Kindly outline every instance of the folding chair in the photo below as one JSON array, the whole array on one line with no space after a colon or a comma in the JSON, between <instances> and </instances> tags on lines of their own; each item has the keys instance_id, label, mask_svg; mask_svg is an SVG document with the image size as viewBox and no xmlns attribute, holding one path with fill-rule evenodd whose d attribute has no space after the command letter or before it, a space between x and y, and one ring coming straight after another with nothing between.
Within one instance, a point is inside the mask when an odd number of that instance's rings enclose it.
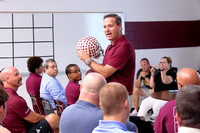
<instances>
[{"instance_id":1,"label":"folding chair","mask_svg":"<svg viewBox=\"0 0 200 133\"><path fill-rule=\"evenodd\" d=\"M41 97L41 99L43 106L45 114L46 115L50 115L48 114L54 113L54 111L49 101L44 98Z\"/></svg>"},{"instance_id":2,"label":"folding chair","mask_svg":"<svg viewBox=\"0 0 200 133\"><path fill-rule=\"evenodd\" d=\"M54 100L55 103L58 116L60 117L63 111L66 107L62 101L58 100Z\"/></svg>"},{"instance_id":3,"label":"folding chair","mask_svg":"<svg viewBox=\"0 0 200 133\"><path fill-rule=\"evenodd\" d=\"M44 112L43 106L40 100L41 99L36 98L33 94L29 94L31 98L33 109L35 112L40 114L42 115L46 114Z\"/></svg>"}]
</instances>

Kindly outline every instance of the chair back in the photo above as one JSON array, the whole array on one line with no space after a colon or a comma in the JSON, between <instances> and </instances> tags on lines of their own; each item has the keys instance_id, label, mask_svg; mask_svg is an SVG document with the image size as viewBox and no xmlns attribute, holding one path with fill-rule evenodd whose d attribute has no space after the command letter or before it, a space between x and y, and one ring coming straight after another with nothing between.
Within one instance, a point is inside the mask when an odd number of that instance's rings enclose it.
<instances>
[{"instance_id":1,"label":"chair back","mask_svg":"<svg viewBox=\"0 0 200 133\"><path fill-rule=\"evenodd\" d=\"M41 97L41 99L43 106L45 114L46 115L50 115L48 114L54 113L54 111L49 101L44 98Z\"/></svg>"},{"instance_id":2,"label":"chair back","mask_svg":"<svg viewBox=\"0 0 200 133\"><path fill-rule=\"evenodd\" d=\"M62 101L58 100L54 100L55 103L58 116L61 117L61 115L63 111L66 107Z\"/></svg>"},{"instance_id":3,"label":"chair back","mask_svg":"<svg viewBox=\"0 0 200 133\"><path fill-rule=\"evenodd\" d=\"M44 113L44 110L42 105L40 105L41 103L40 99L37 99L33 94L29 94L31 98L31 101L32 101L32 106L33 106L33 109L35 112L41 114L42 115L46 114ZM40 104L39 103L40 103Z\"/></svg>"}]
</instances>

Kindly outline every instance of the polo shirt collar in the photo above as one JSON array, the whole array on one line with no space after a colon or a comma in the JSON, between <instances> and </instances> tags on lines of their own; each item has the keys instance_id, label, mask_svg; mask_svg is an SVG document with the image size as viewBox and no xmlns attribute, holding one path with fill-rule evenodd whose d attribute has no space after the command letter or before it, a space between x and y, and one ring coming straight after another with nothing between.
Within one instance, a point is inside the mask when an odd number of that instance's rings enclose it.
<instances>
[{"instance_id":1,"label":"polo shirt collar","mask_svg":"<svg viewBox=\"0 0 200 133\"><path fill-rule=\"evenodd\" d=\"M7 87L3 88L7 91L6 92L10 93L8 94L11 95L9 94L17 95L17 92L11 88Z\"/></svg>"},{"instance_id":2,"label":"polo shirt collar","mask_svg":"<svg viewBox=\"0 0 200 133\"><path fill-rule=\"evenodd\" d=\"M30 73L30 76L35 76L39 77L40 75L36 73Z\"/></svg>"},{"instance_id":3,"label":"polo shirt collar","mask_svg":"<svg viewBox=\"0 0 200 133\"><path fill-rule=\"evenodd\" d=\"M123 34L121 37L116 40L114 44L110 43L112 47L117 45L117 41L118 42L124 39L125 37Z\"/></svg>"}]
</instances>

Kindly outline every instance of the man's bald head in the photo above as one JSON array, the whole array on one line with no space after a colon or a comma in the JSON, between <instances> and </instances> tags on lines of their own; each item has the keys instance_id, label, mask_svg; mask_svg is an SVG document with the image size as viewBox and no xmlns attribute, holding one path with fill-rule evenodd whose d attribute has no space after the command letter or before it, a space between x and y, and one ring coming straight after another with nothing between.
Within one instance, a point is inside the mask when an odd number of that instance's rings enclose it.
<instances>
[{"instance_id":1,"label":"man's bald head","mask_svg":"<svg viewBox=\"0 0 200 133\"><path fill-rule=\"evenodd\" d=\"M90 73L86 75L83 81L82 86L82 90L83 90L89 93L94 93L95 95L95 93L99 94L99 92L101 88L101 87L107 83L105 79L101 74L97 73Z\"/></svg>"},{"instance_id":2,"label":"man's bald head","mask_svg":"<svg viewBox=\"0 0 200 133\"><path fill-rule=\"evenodd\" d=\"M198 72L190 68L182 68L182 69L178 71L177 76L178 87L180 90L183 86L192 84L193 85L200 85L200 81L199 77L197 73Z\"/></svg>"},{"instance_id":3,"label":"man's bald head","mask_svg":"<svg viewBox=\"0 0 200 133\"><path fill-rule=\"evenodd\" d=\"M22 76L20 75L18 70L16 69L18 68L12 67L7 67L3 69L0 74L0 77L4 85L4 87L9 87L13 89L17 90L18 87L22 85Z\"/></svg>"},{"instance_id":4,"label":"man's bald head","mask_svg":"<svg viewBox=\"0 0 200 133\"><path fill-rule=\"evenodd\" d=\"M101 74L97 73L90 73L86 75L83 81L81 90L80 94L79 99L80 100L86 101L94 104L97 106L99 106L99 92L102 87L107 83L105 79Z\"/></svg>"}]
</instances>

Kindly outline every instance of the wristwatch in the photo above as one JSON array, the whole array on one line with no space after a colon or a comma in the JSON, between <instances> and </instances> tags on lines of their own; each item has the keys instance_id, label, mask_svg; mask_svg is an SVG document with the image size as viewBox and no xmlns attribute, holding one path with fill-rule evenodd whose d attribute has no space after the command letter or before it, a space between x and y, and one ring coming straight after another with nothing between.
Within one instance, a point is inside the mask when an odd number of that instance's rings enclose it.
<instances>
[{"instance_id":1,"label":"wristwatch","mask_svg":"<svg viewBox=\"0 0 200 133\"><path fill-rule=\"evenodd\" d=\"M90 59L86 61L86 65L89 65L93 59L91 57Z\"/></svg>"}]
</instances>

